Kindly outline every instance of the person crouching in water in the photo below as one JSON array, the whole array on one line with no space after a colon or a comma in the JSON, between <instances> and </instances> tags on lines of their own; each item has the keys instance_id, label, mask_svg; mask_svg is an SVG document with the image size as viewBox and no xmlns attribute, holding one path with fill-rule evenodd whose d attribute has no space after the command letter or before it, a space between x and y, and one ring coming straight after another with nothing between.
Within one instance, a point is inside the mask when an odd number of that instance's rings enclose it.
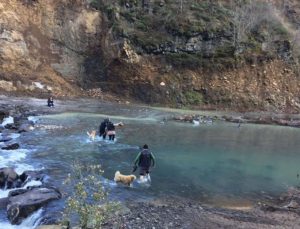
<instances>
[{"instance_id":1,"label":"person crouching in water","mask_svg":"<svg viewBox=\"0 0 300 229\"><path fill-rule=\"evenodd\" d=\"M150 174L149 176L151 166L154 167L155 165L155 158L151 151L150 153L149 147L146 143L143 147L142 151L138 154L134 162L134 168L133 173L139 166L140 170L140 181L145 181L145 176L150 182Z\"/></svg>"}]
</instances>

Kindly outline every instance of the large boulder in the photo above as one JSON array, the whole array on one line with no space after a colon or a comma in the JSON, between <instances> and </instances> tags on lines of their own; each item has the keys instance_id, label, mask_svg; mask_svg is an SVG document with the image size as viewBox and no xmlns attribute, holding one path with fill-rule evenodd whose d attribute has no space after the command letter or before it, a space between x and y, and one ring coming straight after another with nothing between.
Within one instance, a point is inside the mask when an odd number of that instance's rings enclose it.
<instances>
[{"instance_id":1,"label":"large boulder","mask_svg":"<svg viewBox=\"0 0 300 229\"><path fill-rule=\"evenodd\" d=\"M17 143L11 143L13 144L6 145L6 146L1 148L1 149L6 150L15 150L19 148L21 146Z\"/></svg>"},{"instance_id":2,"label":"large boulder","mask_svg":"<svg viewBox=\"0 0 300 229\"><path fill-rule=\"evenodd\" d=\"M19 177L18 175L13 168L5 167L0 169L0 188L5 188L3 187L9 188L13 188L20 187L20 185L18 181Z\"/></svg>"},{"instance_id":3,"label":"large boulder","mask_svg":"<svg viewBox=\"0 0 300 229\"><path fill-rule=\"evenodd\" d=\"M31 181L33 180L35 181L39 181L43 182L46 178L47 176L41 171L25 171L20 175L19 176L20 180L23 182L25 182L27 179Z\"/></svg>"},{"instance_id":4,"label":"large boulder","mask_svg":"<svg viewBox=\"0 0 300 229\"><path fill-rule=\"evenodd\" d=\"M15 150L20 148L20 145L17 143L13 143L8 145L7 145L1 148L1 149L8 150Z\"/></svg>"},{"instance_id":5,"label":"large boulder","mask_svg":"<svg viewBox=\"0 0 300 229\"><path fill-rule=\"evenodd\" d=\"M7 215L10 222L15 225L15 224L19 225L22 221L24 219L30 215L35 211L49 202L53 200L56 200L61 198L61 194L57 189L48 187L41 187L39 188L35 188L30 190L24 189L17 195L8 195L10 196L8 201L7 210Z\"/></svg>"}]
</instances>

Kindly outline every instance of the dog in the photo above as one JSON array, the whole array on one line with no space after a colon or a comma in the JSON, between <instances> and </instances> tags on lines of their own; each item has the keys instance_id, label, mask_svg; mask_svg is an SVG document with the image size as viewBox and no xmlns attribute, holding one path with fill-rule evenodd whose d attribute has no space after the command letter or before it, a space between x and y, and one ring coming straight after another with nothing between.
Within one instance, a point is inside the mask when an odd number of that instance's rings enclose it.
<instances>
[{"instance_id":1,"label":"dog","mask_svg":"<svg viewBox=\"0 0 300 229\"><path fill-rule=\"evenodd\" d=\"M136 176L134 175L123 175L118 171L116 171L114 179L115 182L119 183L123 183L125 185L131 186L132 182L136 179Z\"/></svg>"},{"instance_id":2,"label":"dog","mask_svg":"<svg viewBox=\"0 0 300 229\"><path fill-rule=\"evenodd\" d=\"M92 130L90 134L87 130L87 134L92 141L94 141L96 136L96 131L94 130Z\"/></svg>"}]
</instances>

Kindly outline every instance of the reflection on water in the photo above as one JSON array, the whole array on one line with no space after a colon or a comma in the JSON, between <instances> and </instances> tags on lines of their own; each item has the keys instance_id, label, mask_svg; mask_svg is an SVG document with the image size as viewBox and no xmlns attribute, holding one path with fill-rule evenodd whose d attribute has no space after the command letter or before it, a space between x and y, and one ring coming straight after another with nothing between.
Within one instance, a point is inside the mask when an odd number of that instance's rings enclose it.
<instances>
[{"instance_id":1,"label":"reflection on water","mask_svg":"<svg viewBox=\"0 0 300 229\"><path fill-rule=\"evenodd\" d=\"M286 190L287 186L299 184L296 176L300 169L299 165L300 157L298 150L300 146L300 129L259 125L243 125L237 129L237 124L218 122L211 125L203 125L195 126L189 124L169 122L162 124L148 117L136 119L126 119L126 117L112 117L112 121L116 122L121 121L125 123L124 127L117 129L117 140L114 144L98 139L94 142L89 140L86 132L97 128L104 117L94 114L80 114L74 113L61 115L41 117L38 130L25 135L24 141L28 146L37 145L37 150L31 154L31 161L45 167L52 178L59 185L69 171L71 163L76 160L91 164L101 163L105 171L104 177L108 179L107 184L111 184L112 194L117 198L124 199L153 197L161 195L178 195L201 201L213 203L222 199L243 200L256 199L262 195L277 195ZM151 187L146 189L137 187L131 189L113 185L109 180L113 180L115 171L119 170L124 174L129 174L132 169L132 163L140 148L146 142L155 155L157 164L151 175L152 181Z\"/></svg>"}]
</instances>

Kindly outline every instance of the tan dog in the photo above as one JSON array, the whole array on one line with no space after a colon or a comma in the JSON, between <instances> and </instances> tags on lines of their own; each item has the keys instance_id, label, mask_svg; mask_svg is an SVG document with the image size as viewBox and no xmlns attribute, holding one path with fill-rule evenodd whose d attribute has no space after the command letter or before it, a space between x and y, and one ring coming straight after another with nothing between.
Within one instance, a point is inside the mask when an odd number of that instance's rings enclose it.
<instances>
[{"instance_id":1,"label":"tan dog","mask_svg":"<svg viewBox=\"0 0 300 229\"><path fill-rule=\"evenodd\" d=\"M87 134L92 141L94 141L96 136L96 131L94 130L92 130L90 134L87 130Z\"/></svg>"},{"instance_id":2,"label":"tan dog","mask_svg":"<svg viewBox=\"0 0 300 229\"><path fill-rule=\"evenodd\" d=\"M123 122L120 122L113 125L117 126L121 127L124 126Z\"/></svg>"},{"instance_id":3,"label":"tan dog","mask_svg":"<svg viewBox=\"0 0 300 229\"><path fill-rule=\"evenodd\" d=\"M136 178L136 176L134 175L123 175L118 171L116 171L114 179L115 182L123 183L124 184L130 186L132 183Z\"/></svg>"}]
</instances>

